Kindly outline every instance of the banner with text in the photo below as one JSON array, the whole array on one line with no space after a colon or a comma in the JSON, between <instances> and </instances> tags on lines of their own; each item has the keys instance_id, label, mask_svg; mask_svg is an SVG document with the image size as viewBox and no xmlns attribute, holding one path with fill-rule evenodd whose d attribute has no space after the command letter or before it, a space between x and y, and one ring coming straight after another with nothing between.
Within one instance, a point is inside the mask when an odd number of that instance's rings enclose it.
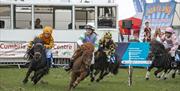
<instances>
[{"instance_id":1,"label":"banner with text","mask_svg":"<svg viewBox=\"0 0 180 91\"><path fill-rule=\"evenodd\" d=\"M117 51L116 52L118 55L120 59L123 66L130 66L128 65L135 66L145 67L149 66L150 63L151 65L151 61L148 61L147 59L149 52L149 43L142 43L136 42L132 42L130 43L118 43Z\"/></svg>"},{"instance_id":2,"label":"banner with text","mask_svg":"<svg viewBox=\"0 0 180 91\"><path fill-rule=\"evenodd\" d=\"M150 3L146 3L144 11L143 19L141 28L140 33L140 39L142 40L144 36L144 34L145 22L147 22L147 20L150 24L151 29L153 30L152 33L153 34L155 32L156 28L161 28L161 30L165 30L165 28L172 25L172 21L174 16L176 4L176 2L172 1L170 2L166 2L160 3L162 2Z\"/></svg>"},{"instance_id":3,"label":"banner with text","mask_svg":"<svg viewBox=\"0 0 180 91\"><path fill-rule=\"evenodd\" d=\"M12 57L16 58L20 58L24 57L24 56L26 52L28 43L26 42L0 42L0 58L11 58L9 57L13 58ZM54 43L55 46L54 47L52 50L53 56L55 58L71 58L74 52L76 47L76 43Z\"/></svg>"}]
</instances>

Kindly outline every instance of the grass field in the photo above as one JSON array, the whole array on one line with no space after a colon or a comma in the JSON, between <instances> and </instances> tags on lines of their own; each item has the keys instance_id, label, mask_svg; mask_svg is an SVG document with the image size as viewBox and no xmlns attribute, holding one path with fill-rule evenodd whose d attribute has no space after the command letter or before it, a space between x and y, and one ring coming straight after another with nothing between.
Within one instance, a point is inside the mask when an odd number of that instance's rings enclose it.
<instances>
[{"instance_id":1,"label":"grass field","mask_svg":"<svg viewBox=\"0 0 180 91\"><path fill-rule=\"evenodd\" d=\"M134 70L133 77L133 85L130 87L129 88L127 84L128 74L128 70L126 69L121 69L119 70L119 74L115 76L109 75L102 81L99 83L91 83L88 77L87 79L86 79L82 82L79 85L74 91L180 91L180 75L176 75L178 76L174 79L171 78L164 81L165 80L158 80L152 75L153 71L151 73L151 79L148 81L147 82L144 78L145 72L146 74L146 69L135 68ZM50 70L50 74L44 77L43 79L49 82L46 84L38 83L38 84L34 86L31 82L29 82L25 85L22 84L22 81L24 77L27 70L27 69L7 68L0 68L0 91L67 91L68 83L69 85L70 74L66 73L62 68L54 68Z\"/></svg>"}]
</instances>

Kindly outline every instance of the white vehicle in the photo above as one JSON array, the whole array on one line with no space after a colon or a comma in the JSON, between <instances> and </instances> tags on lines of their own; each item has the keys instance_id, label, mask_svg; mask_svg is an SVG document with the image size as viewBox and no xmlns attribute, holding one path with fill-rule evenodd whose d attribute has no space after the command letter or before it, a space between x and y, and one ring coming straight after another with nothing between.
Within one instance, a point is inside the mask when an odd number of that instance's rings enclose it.
<instances>
[{"instance_id":1,"label":"white vehicle","mask_svg":"<svg viewBox=\"0 0 180 91\"><path fill-rule=\"evenodd\" d=\"M0 0L0 36L0 41L28 41L32 39L35 35L37 35L42 32L42 29L35 29L35 22L38 17L41 21L41 25L44 26L49 25L53 27L54 29L54 33L55 41L58 42L76 42L80 34L82 34L84 25L88 23L94 23L96 30L100 37L104 32L108 31L112 31L113 37L113 38L117 43L118 39L118 32L117 9L117 5L114 3L101 3L91 2L88 0L78 0L82 2L73 2L73 0Z\"/></svg>"},{"instance_id":2,"label":"white vehicle","mask_svg":"<svg viewBox=\"0 0 180 91\"><path fill-rule=\"evenodd\" d=\"M97 34L101 37L106 31L111 31L114 41L117 42L119 33L117 17L118 15L117 8L117 4L108 2L112 0L107 0L107 2L99 2L99 0L95 0L96 2L91 2L94 0L79 0L79 2L73 2L76 0L0 0L0 51L0 64L19 64L17 65L23 64L27 61L22 60L26 50L22 45L27 45L27 42L31 40L36 36L42 32L42 29L35 29L35 23L36 19L40 19L41 23L40 23L43 27L47 25L54 28L53 34L56 45L54 49L55 49L53 56L57 58L70 58L75 48L74 44L75 44L79 37L84 31L84 26L89 23L94 24ZM67 62L63 63L59 61L55 64L67 64Z\"/></svg>"}]
</instances>

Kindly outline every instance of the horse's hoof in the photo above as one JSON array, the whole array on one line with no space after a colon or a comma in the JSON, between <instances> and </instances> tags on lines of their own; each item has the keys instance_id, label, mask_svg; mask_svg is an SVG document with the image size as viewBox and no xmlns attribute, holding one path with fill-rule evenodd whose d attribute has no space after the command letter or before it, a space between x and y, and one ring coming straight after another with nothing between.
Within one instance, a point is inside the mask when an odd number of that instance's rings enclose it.
<instances>
[{"instance_id":1,"label":"horse's hoof","mask_svg":"<svg viewBox=\"0 0 180 91\"><path fill-rule=\"evenodd\" d=\"M78 84L78 82L74 82L73 86L71 87L75 88Z\"/></svg>"},{"instance_id":2,"label":"horse's hoof","mask_svg":"<svg viewBox=\"0 0 180 91\"><path fill-rule=\"evenodd\" d=\"M149 80L149 78L146 78L146 80Z\"/></svg>"},{"instance_id":3,"label":"horse's hoof","mask_svg":"<svg viewBox=\"0 0 180 91\"><path fill-rule=\"evenodd\" d=\"M160 78L160 76L156 76L156 78Z\"/></svg>"},{"instance_id":4,"label":"horse's hoof","mask_svg":"<svg viewBox=\"0 0 180 91\"><path fill-rule=\"evenodd\" d=\"M154 75L157 79L157 73L154 73Z\"/></svg>"},{"instance_id":5,"label":"horse's hoof","mask_svg":"<svg viewBox=\"0 0 180 91\"><path fill-rule=\"evenodd\" d=\"M98 80L97 78L96 82L100 82L99 78Z\"/></svg>"},{"instance_id":6,"label":"horse's hoof","mask_svg":"<svg viewBox=\"0 0 180 91\"><path fill-rule=\"evenodd\" d=\"M68 91L72 91L73 86L74 85L70 84L68 90Z\"/></svg>"},{"instance_id":7,"label":"horse's hoof","mask_svg":"<svg viewBox=\"0 0 180 91\"><path fill-rule=\"evenodd\" d=\"M36 79L35 81L34 79L33 84L36 85L37 83Z\"/></svg>"},{"instance_id":8,"label":"horse's hoof","mask_svg":"<svg viewBox=\"0 0 180 91\"><path fill-rule=\"evenodd\" d=\"M94 78L91 78L91 82L95 81L94 80Z\"/></svg>"},{"instance_id":9,"label":"horse's hoof","mask_svg":"<svg viewBox=\"0 0 180 91\"><path fill-rule=\"evenodd\" d=\"M23 84L25 84L29 81L25 79L24 81L23 79Z\"/></svg>"},{"instance_id":10,"label":"horse's hoof","mask_svg":"<svg viewBox=\"0 0 180 91\"><path fill-rule=\"evenodd\" d=\"M164 77L163 80L166 80L168 78Z\"/></svg>"},{"instance_id":11,"label":"horse's hoof","mask_svg":"<svg viewBox=\"0 0 180 91\"><path fill-rule=\"evenodd\" d=\"M75 88L77 85L73 85L71 89L71 90Z\"/></svg>"},{"instance_id":12,"label":"horse's hoof","mask_svg":"<svg viewBox=\"0 0 180 91\"><path fill-rule=\"evenodd\" d=\"M173 80L175 77L174 73L172 76Z\"/></svg>"},{"instance_id":13,"label":"horse's hoof","mask_svg":"<svg viewBox=\"0 0 180 91\"><path fill-rule=\"evenodd\" d=\"M32 77L31 80L32 81L36 80L34 78L36 77Z\"/></svg>"}]
</instances>

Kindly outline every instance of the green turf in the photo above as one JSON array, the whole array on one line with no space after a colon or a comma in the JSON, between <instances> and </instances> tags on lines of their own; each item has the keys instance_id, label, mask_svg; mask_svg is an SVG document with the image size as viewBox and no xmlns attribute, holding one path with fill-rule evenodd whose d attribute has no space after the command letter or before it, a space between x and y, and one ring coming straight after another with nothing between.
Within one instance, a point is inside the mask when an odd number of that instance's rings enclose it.
<instances>
[{"instance_id":1,"label":"green turf","mask_svg":"<svg viewBox=\"0 0 180 91\"><path fill-rule=\"evenodd\" d=\"M134 69L133 78L133 85L130 87L129 88L127 84L128 74L128 70L126 69L120 69L118 75L115 76L109 75L102 81L99 83L91 83L88 78L81 82L77 88L73 91L180 91L180 75L177 75L175 79L173 79L171 78L164 81L165 80L157 80L152 74L154 72L151 72L151 78L148 82L144 78L146 71L145 69L136 68ZM67 89L69 82L70 78L70 74L66 73L62 68L51 69L49 74L43 78L44 80L48 81L48 84L46 84L38 83L38 84L34 86L30 81L25 85L22 84L22 81L24 77L27 70L27 69L7 68L0 68L0 91L67 91Z\"/></svg>"}]
</instances>

